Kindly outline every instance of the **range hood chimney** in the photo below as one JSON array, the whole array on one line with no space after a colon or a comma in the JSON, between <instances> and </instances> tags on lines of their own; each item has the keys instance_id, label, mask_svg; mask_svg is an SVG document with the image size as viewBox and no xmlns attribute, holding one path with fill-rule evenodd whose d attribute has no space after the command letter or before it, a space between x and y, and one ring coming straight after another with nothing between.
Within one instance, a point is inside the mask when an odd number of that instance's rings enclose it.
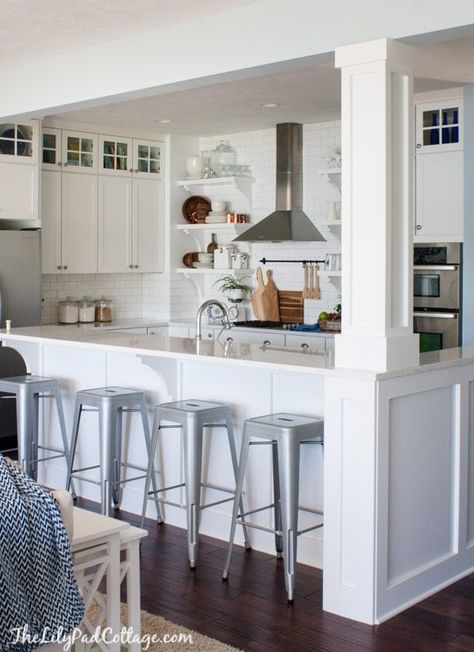
<instances>
[{"instance_id":1,"label":"range hood chimney","mask_svg":"<svg viewBox=\"0 0 474 652\"><path fill-rule=\"evenodd\" d=\"M303 128L301 124L295 123L276 124L276 210L258 223L237 237L234 241L262 242L289 241L326 241L302 208L303 202Z\"/></svg>"}]
</instances>

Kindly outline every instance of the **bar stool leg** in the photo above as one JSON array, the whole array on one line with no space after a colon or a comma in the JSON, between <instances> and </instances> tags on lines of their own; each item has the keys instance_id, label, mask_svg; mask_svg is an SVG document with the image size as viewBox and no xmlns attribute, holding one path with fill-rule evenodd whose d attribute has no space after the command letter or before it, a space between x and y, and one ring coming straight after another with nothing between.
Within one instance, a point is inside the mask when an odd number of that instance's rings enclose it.
<instances>
[{"instance_id":1,"label":"bar stool leg","mask_svg":"<svg viewBox=\"0 0 474 652\"><path fill-rule=\"evenodd\" d=\"M71 453L68 442L63 408L61 393L59 387L58 383L55 389L54 388L54 393L57 413L60 427L63 446L66 461L68 469L70 468L71 457ZM71 479L72 494L74 499L76 498L76 494L74 486L74 483Z\"/></svg>"},{"instance_id":2,"label":"bar stool leg","mask_svg":"<svg viewBox=\"0 0 474 652\"><path fill-rule=\"evenodd\" d=\"M32 423L30 447L30 470L29 475L35 480L37 480L38 466L38 454L39 432L39 393L30 393L29 399L31 396L32 416Z\"/></svg>"},{"instance_id":3,"label":"bar stool leg","mask_svg":"<svg viewBox=\"0 0 474 652\"><path fill-rule=\"evenodd\" d=\"M106 516L110 516L112 499L112 491L114 484L114 467L115 457L114 453L115 435L115 416L111 404L104 404L99 409L100 433L100 481L101 503L101 513Z\"/></svg>"},{"instance_id":4,"label":"bar stool leg","mask_svg":"<svg viewBox=\"0 0 474 652\"><path fill-rule=\"evenodd\" d=\"M183 427L184 453L184 466L187 522L188 556L191 570L196 567L199 538L201 491L202 457L202 428L196 419L190 416L187 419Z\"/></svg>"},{"instance_id":5,"label":"bar stool leg","mask_svg":"<svg viewBox=\"0 0 474 652\"><path fill-rule=\"evenodd\" d=\"M237 480L232 515L228 549L222 576L223 580L227 580L230 566L237 522L237 518L239 513L239 509L241 504L243 486L248 459L250 443L246 430L246 425L244 428Z\"/></svg>"},{"instance_id":6,"label":"bar stool leg","mask_svg":"<svg viewBox=\"0 0 474 652\"><path fill-rule=\"evenodd\" d=\"M114 508L119 508L121 503L122 495L123 491L120 483L122 472L122 442L123 420L123 408L118 407L115 416L115 435L113 455L113 470L112 493L112 499Z\"/></svg>"},{"instance_id":7,"label":"bar stool leg","mask_svg":"<svg viewBox=\"0 0 474 652\"><path fill-rule=\"evenodd\" d=\"M149 464L148 467L151 471L152 474L151 479L154 494L156 497L157 487L156 476L154 464L156 451L156 443L155 446L155 450L151 456L151 439L146 402L144 397L140 403L140 409L143 426L145 440L148 458L151 462L151 468ZM157 514L157 522L162 524L163 520L160 505L155 499L155 503ZM144 515L142 515L142 522L144 518ZM148 479L148 470L147 472L147 481Z\"/></svg>"},{"instance_id":8,"label":"bar stool leg","mask_svg":"<svg viewBox=\"0 0 474 652\"><path fill-rule=\"evenodd\" d=\"M296 564L297 544L298 509L299 485L299 444L293 440L289 433L283 433L280 437L278 444L278 455L280 478L281 510L282 520L283 545L285 580L288 602L293 602L294 596Z\"/></svg>"},{"instance_id":9,"label":"bar stool leg","mask_svg":"<svg viewBox=\"0 0 474 652\"><path fill-rule=\"evenodd\" d=\"M28 476L31 474L31 444L33 436L33 417L34 411L33 398L27 389L22 387L16 394L17 438L18 436L18 462Z\"/></svg>"},{"instance_id":10,"label":"bar stool leg","mask_svg":"<svg viewBox=\"0 0 474 652\"><path fill-rule=\"evenodd\" d=\"M66 483L66 488L69 492L72 486L72 476L77 445L80 422L82 410L82 404L76 399L74 412L72 429L71 438L71 446L69 456L68 469Z\"/></svg>"},{"instance_id":11,"label":"bar stool leg","mask_svg":"<svg viewBox=\"0 0 474 652\"><path fill-rule=\"evenodd\" d=\"M278 445L277 441L272 441L272 448L273 478L274 502L274 516L275 530L282 531L281 501L280 492L280 479L278 457ZM283 538L281 534L275 534L275 547L277 554L277 558L281 559L283 556Z\"/></svg>"},{"instance_id":12,"label":"bar stool leg","mask_svg":"<svg viewBox=\"0 0 474 652\"><path fill-rule=\"evenodd\" d=\"M154 419L152 434L148 454L148 465L144 491L144 494L142 510L141 527L143 528L149 496L150 486L154 472L154 462L159 438L161 421L157 418ZM157 511L160 515L158 519L159 523L163 522L161 515L161 511L159 507L159 503L155 500L157 506Z\"/></svg>"},{"instance_id":13,"label":"bar stool leg","mask_svg":"<svg viewBox=\"0 0 474 652\"><path fill-rule=\"evenodd\" d=\"M236 450L232 419L230 414L226 416L225 421L229 444L233 469L235 482L237 483L238 469L237 453ZM242 527L243 531L245 548L250 549L250 544L248 534L248 530L245 524L245 519L242 517ZM244 509L242 496L239 503L240 513L244 515Z\"/></svg>"}]
</instances>

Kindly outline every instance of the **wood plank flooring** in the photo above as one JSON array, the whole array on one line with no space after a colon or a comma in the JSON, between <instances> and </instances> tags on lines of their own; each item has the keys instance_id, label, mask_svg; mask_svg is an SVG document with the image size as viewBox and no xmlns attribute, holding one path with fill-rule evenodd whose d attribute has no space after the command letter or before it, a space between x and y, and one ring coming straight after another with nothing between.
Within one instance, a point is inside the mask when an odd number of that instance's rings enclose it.
<instances>
[{"instance_id":1,"label":"wood plank flooring","mask_svg":"<svg viewBox=\"0 0 474 652\"><path fill-rule=\"evenodd\" d=\"M228 582L222 582L221 575L226 549L225 543L208 537L201 537L198 567L190 572L187 562L185 531L166 524L159 526L149 519L146 524L150 535L143 541L141 559L142 608L182 625L249 652L354 652L365 651L388 652L474 652L474 574L377 627L368 626L322 612L322 571L302 565L298 566L296 597L293 605L287 605L281 561L268 555L236 546ZM116 516L139 526L139 518L132 514L116 512ZM98 505L78 499L78 505L94 510Z\"/></svg>"}]
</instances>

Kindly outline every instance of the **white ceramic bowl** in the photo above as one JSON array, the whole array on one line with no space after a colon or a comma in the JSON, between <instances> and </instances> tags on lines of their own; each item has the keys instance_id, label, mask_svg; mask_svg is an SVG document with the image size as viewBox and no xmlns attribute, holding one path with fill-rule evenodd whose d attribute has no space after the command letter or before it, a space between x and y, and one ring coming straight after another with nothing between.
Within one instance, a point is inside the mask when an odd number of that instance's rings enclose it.
<instances>
[{"instance_id":1,"label":"white ceramic bowl","mask_svg":"<svg viewBox=\"0 0 474 652\"><path fill-rule=\"evenodd\" d=\"M213 201L212 204L212 208L213 212L219 213L221 212L225 212L226 208L226 202L222 201Z\"/></svg>"}]
</instances>

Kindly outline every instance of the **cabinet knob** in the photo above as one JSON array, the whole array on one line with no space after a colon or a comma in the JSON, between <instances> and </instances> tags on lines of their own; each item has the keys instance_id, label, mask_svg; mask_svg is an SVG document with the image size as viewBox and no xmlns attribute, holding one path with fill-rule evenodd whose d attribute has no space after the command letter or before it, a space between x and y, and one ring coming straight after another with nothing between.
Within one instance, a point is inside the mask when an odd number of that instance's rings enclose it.
<instances>
[{"instance_id":1,"label":"cabinet knob","mask_svg":"<svg viewBox=\"0 0 474 652\"><path fill-rule=\"evenodd\" d=\"M416 146L417 149L419 149L423 146L419 143L417 143Z\"/></svg>"},{"instance_id":2,"label":"cabinet knob","mask_svg":"<svg viewBox=\"0 0 474 652\"><path fill-rule=\"evenodd\" d=\"M302 343L301 346L302 349L305 350L309 348L309 345L306 343Z\"/></svg>"},{"instance_id":3,"label":"cabinet knob","mask_svg":"<svg viewBox=\"0 0 474 652\"><path fill-rule=\"evenodd\" d=\"M134 268L137 269L138 269L139 265L134 265Z\"/></svg>"},{"instance_id":4,"label":"cabinet knob","mask_svg":"<svg viewBox=\"0 0 474 652\"><path fill-rule=\"evenodd\" d=\"M57 166L62 166L62 163L61 162L57 162Z\"/></svg>"},{"instance_id":5,"label":"cabinet knob","mask_svg":"<svg viewBox=\"0 0 474 652\"><path fill-rule=\"evenodd\" d=\"M57 267L58 270L61 270L62 268L61 264L60 266L59 264Z\"/></svg>"},{"instance_id":6,"label":"cabinet knob","mask_svg":"<svg viewBox=\"0 0 474 652\"><path fill-rule=\"evenodd\" d=\"M271 345L271 341L269 340L264 340L263 344L264 346L268 346Z\"/></svg>"},{"instance_id":7,"label":"cabinet knob","mask_svg":"<svg viewBox=\"0 0 474 652\"><path fill-rule=\"evenodd\" d=\"M65 168L66 167L69 165L66 161L64 164Z\"/></svg>"},{"instance_id":8,"label":"cabinet knob","mask_svg":"<svg viewBox=\"0 0 474 652\"><path fill-rule=\"evenodd\" d=\"M62 267L64 268L62 269L67 270L68 268L68 266L66 265Z\"/></svg>"},{"instance_id":9,"label":"cabinet knob","mask_svg":"<svg viewBox=\"0 0 474 652\"><path fill-rule=\"evenodd\" d=\"M416 230L418 230L418 231L422 229L422 226L420 225L416 225Z\"/></svg>"},{"instance_id":10,"label":"cabinet knob","mask_svg":"<svg viewBox=\"0 0 474 652\"><path fill-rule=\"evenodd\" d=\"M129 264L129 268L132 269L133 269L133 265L131 264Z\"/></svg>"}]
</instances>

